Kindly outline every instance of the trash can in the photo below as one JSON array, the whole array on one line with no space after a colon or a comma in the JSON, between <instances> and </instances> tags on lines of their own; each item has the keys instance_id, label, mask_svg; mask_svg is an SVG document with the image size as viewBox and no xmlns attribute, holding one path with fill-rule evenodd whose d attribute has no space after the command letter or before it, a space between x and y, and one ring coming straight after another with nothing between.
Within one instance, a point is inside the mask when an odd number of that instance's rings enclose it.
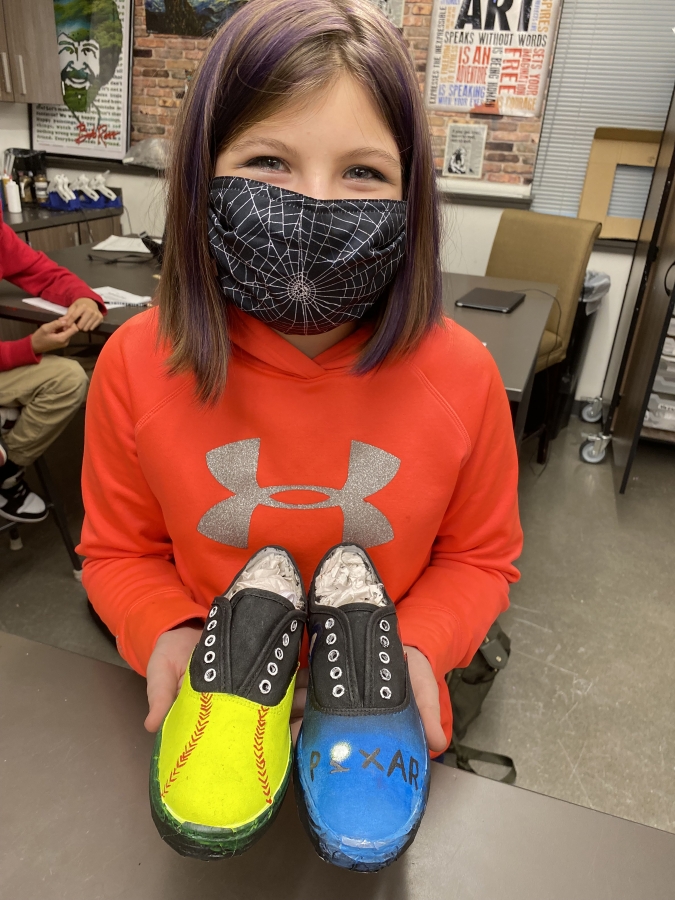
<instances>
[{"instance_id":1,"label":"trash can","mask_svg":"<svg viewBox=\"0 0 675 900\"><path fill-rule=\"evenodd\" d=\"M579 377L582 370L591 336L594 317L611 287L611 280L608 274L592 270L587 270L573 325L565 359L562 363L562 371L559 390L552 419L551 439L555 438L563 428L567 427L570 418Z\"/></svg>"}]
</instances>

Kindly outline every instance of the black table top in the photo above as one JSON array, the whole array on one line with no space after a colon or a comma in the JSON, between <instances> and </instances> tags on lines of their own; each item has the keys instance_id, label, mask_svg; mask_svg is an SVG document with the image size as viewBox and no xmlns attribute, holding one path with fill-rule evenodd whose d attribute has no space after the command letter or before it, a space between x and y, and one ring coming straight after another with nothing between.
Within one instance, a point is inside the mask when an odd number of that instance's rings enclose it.
<instances>
[{"instance_id":1,"label":"black table top","mask_svg":"<svg viewBox=\"0 0 675 900\"><path fill-rule=\"evenodd\" d=\"M20 233L34 231L46 228L97 219L121 216L123 208L107 208L82 211L56 211L45 209L41 207L32 207L24 206L21 213L3 212L3 219L15 232Z\"/></svg>"},{"instance_id":2,"label":"black table top","mask_svg":"<svg viewBox=\"0 0 675 900\"><path fill-rule=\"evenodd\" d=\"M510 400L520 401L534 366L539 345L553 300L557 290L557 285L450 273L443 273L443 297L445 312L486 344L497 364ZM142 295L153 295L156 289L158 268L152 260L140 263L106 263L87 259L92 245L83 245L53 252L50 257L75 273L91 287L112 286ZM507 290L523 290L526 294L526 300L509 315L455 307L454 301L477 286ZM53 318L53 314L21 303L26 293L4 281L0 283L0 316L40 324ZM109 334L140 310L133 308L110 310L99 329L100 333Z\"/></svg>"},{"instance_id":3,"label":"black table top","mask_svg":"<svg viewBox=\"0 0 675 900\"><path fill-rule=\"evenodd\" d=\"M153 739L142 727L147 708L144 681L132 671L0 632L0 794L3 814L0 818L0 895L12 900L100 900L114 897L136 900L416 900L672 900L675 881L675 835L433 763L429 806L414 844L400 860L379 874L364 875L334 868L318 859L300 824L291 789L276 822L254 848L236 859L209 863L182 858L161 841L150 818L148 778Z\"/></svg>"},{"instance_id":4,"label":"black table top","mask_svg":"<svg viewBox=\"0 0 675 900\"><path fill-rule=\"evenodd\" d=\"M69 269L92 288L109 286L125 290L143 296L153 296L158 283L155 277L160 269L152 258L138 262L118 262L110 263L88 260L88 254L94 252L98 255L113 258L121 254L92 251L92 245L88 244L61 250L49 254L50 258ZM0 281L0 316L17 320L38 324L55 319L55 314L23 303L26 292L6 281ZM97 330L101 334L111 334L128 319L140 312L143 308L126 307L110 310Z\"/></svg>"}]
</instances>

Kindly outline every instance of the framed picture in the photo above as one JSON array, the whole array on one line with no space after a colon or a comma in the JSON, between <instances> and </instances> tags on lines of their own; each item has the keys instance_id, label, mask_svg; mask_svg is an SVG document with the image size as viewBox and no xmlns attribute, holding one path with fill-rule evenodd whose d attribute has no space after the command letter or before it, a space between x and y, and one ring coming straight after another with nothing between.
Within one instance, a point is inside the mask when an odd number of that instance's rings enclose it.
<instances>
[{"instance_id":1,"label":"framed picture","mask_svg":"<svg viewBox=\"0 0 675 900\"><path fill-rule=\"evenodd\" d=\"M54 0L63 105L33 104L31 134L33 148L53 153L121 161L127 152L130 128L130 82L133 11L132 0Z\"/></svg>"},{"instance_id":2,"label":"framed picture","mask_svg":"<svg viewBox=\"0 0 675 900\"><path fill-rule=\"evenodd\" d=\"M480 179L482 175L484 153L488 129L486 124L471 124L449 123L442 175L456 177Z\"/></svg>"},{"instance_id":3,"label":"framed picture","mask_svg":"<svg viewBox=\"0 0 675 900\"><path fill-rule=\"evenodd\" d=\"M202 0L144 0L147 32L151 33L182 36L204 37L216 30L242 6L245 0L213 0L209 3Z\"/></svg>"}]
</instances>

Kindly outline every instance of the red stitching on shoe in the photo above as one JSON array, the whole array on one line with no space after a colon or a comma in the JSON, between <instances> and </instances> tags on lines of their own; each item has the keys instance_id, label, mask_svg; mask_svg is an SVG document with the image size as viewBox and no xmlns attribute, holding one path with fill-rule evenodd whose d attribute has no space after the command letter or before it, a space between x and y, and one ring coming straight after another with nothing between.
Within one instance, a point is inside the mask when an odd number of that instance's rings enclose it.
<instances>
[{"instance_id":1,"label":"red stitching on shoe","mask_svg":"<svg viewBox=\"0 0 675 900\"><path fill-rule=\"evenodd\" d=\"M272 799L266 767L263 744L266 725L266 718L269 711L269 707L261 706L258 712L258 720L254 737L254 754L256 765L258 772L258 778L267 804L272 805Z\"/></svg>"},{"instance_id":2,"label":"red stitching on shoe","mask_svg":"<svg viewBox=\"0 0 675 900\"><path fill-rule=\"evenodd\" d=\"M177 761L159 795L164 798L167 792L177 779L180 769L184 767L200 739L203 735L211 713L213 693L202 693L200 700L200 710L195 728L183 751Z\"/></svg>"}]
</instances>

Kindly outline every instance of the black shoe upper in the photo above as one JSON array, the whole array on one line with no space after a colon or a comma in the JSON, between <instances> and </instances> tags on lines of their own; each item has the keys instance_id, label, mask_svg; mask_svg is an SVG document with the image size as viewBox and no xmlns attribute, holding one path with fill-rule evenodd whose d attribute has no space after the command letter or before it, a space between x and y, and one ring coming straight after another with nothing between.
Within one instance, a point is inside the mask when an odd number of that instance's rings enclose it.
<instances>
[{"instance_id":1,"label":"black shoe upper","mask_svg":"<svg viewBox=\"0 0 675 900\"><path fill-rule=\"evenodd\" d=\"M190 663L190 679L195 691L233 694L266 706L276 706L284 697L297 667L306 613L278 594L258 588L246 588L237 592L230 601L224 595L216 598L212 605L199 642L195 648Z\"/></svg>"},{"instance_id":2,"label":"black shoe upper","mask_svg":"<svg viewBox=\"0 0 675 900\"><path fill-rule=\"evenodd\" d=\"M311 587L309 601L310 662L312 701L320 707L334 713L363 715L369 711L377 713L398 711L408 703L407 666L399 633L395 606L384 590L385 606L380 606L365 602L356 602L334 607L318 603L315 591L315 580L324 562L337 548L333 548L324 558L317 568ZM379 577L365 550L357 548L378 581Z\"/></svg>"}]
</instances>

